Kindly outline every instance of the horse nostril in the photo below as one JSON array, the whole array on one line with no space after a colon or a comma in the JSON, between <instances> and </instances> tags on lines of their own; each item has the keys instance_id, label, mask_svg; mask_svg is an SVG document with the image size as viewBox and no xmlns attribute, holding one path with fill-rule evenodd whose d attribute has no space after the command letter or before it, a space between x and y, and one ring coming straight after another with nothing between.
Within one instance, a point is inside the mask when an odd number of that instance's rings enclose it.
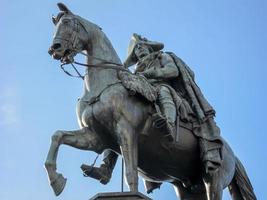
<instances>
[{"instance_id":1,"label":"horse nostril","mask_svg":"<svg viewBox=\"0 0 267 200\"><path fill-rule=\"evenodd\" d=\"M55 50L60 48L61 46L61 44L60 43L56 43L52 45L52 49L54 49Z\"/></svg>"},{"instance_id":2,"label":"horse nostril","mask_svg":"<svg viewBox=\"0 0 267 200\"><path fill-rule=\"evenodd\" d=\"M48 52L51 56L53 53L53 49L51 48L49 48Z\"/></svg>"}]
</instances>

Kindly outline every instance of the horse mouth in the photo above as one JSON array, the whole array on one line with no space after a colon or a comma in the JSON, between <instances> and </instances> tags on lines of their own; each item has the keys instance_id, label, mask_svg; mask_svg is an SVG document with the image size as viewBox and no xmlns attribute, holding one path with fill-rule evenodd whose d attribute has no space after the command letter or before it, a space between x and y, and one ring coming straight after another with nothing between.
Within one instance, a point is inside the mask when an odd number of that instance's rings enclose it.
<instances>
[{"instance_id":1,"label":"horse mouth","mask_svg":"<svg viewBox=\"0 0 267 200\"><path fill-rule=\"evenodd\" d=\"M62 63L68 64L74 62L74 57L76 54L76 52L69 49L68 49L66 50L65 51L63 57L60 58L62 59L60 59Z\"/></svg>"},{"instance_id":2,"label":"horse mouth","mask_svg":"<svg viewBox=\"0 0 267 200\"><path fill-rule=\"evenodd\" d=\"M63 57L61 55L55 52L52 54L52 58L58 60L59 60Z\"/></svg>"},{"instance_id":3,"label":"horse mouth","mask_svg":"<svg viewBox=\"0 0 267 200\"><path fill-rule=\"evenodd\" d=\"M74 52L69 49L64 50L66 51L56 52L58 51L49 50L49 52L48 52L52 57L54 59L59 60L62 62L60 63L68 64L73 62L74 60Z\"/></svg>"}]
</instances>

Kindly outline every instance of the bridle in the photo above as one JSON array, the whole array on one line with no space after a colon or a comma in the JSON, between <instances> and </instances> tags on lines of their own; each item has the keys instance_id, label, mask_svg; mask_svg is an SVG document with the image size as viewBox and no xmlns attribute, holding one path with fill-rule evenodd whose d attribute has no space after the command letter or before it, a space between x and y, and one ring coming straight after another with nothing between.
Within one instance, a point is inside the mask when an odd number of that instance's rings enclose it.
<instances>
[{"instance_id":1,"label":"bridle","mask_svg":"<svg viewBox=\"0 0 267 200\"><path fill-rule=\"evenodd\" d=\"M80 27L83 27L86 32L87 32L83 25L78 19L74 18L74 27L72 31L70 39L67 39L59 37L55 37L54 39L64 40L65 42L64 47L70 51L68 56L72 55L73 60L72 58L71 62L65 62L60 65L60 66L64 73L65 73L69 76L83 79L84 81L84 78L75 66L74 64L75 64L86 67L91 67L95 68L97 67L105 69L113 69L121 71L130 71L127 69L121 64L113 62L87 54L83 52L79 52L77 48L78 40L79 36L78 36L80 29ZM100 61L99 63L95 64L86 64L78 62L74 60L74 56L78 53L79 53L85 56L89 59L94 59ZM74 75L67 71L64 67L64 66L70 64L72 64L71 65L77 74L78 75Z\"/></svg>"}]
</instances>

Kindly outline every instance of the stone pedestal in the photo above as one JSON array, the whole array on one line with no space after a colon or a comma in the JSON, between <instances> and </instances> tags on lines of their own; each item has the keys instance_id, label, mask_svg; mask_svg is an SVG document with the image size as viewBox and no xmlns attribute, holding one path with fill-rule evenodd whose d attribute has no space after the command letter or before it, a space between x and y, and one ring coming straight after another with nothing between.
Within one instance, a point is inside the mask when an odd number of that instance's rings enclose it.
<instances>
[{"instance_id":1,"label":"stone pedestal","mask_svg":"<svg viewBox=\"0 0 267 200\"><path fill-rule=\"evenodd\" d=\"M139 192L113 192L111 193L99 193L94 196L95 197L90 198L90 200L152 200L143 194Z\"/></svg>"}]
</instances>

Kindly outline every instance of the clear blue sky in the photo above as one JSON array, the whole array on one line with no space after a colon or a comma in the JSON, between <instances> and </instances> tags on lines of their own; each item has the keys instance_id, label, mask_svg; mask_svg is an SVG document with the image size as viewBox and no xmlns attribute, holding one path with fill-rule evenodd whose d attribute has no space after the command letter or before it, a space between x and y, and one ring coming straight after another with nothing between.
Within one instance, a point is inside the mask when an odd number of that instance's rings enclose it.
<instances>
[{"instance_id":1,"label":"clear blue sky","mask_svg":"<svg viewBox=\"0 0 267 200\"><path fill-rule=\"evenodd\" d=\"M259 200L267 199L266 172L267 167L266 142L266 110L267 36L267 1L230 0L196 1L191 0L183 1L174 0L164 1L120 0L112 1L108 0L72 1L64 1L73 12L101 26L112 42L121 59L125 59L127 46L133 32L139 33L150 39L163 42L166 50L175 52L179 56L195 71L197 82L212 105L216 108L217 114L216 120L221 129L222 135L229 143L246 168ZM45 171L43 166L50 143L50 137L56 129L72 130L78 128L75 112L76 101L82 94L83 84L80 80L67 77L60 69L58 61L53 60L47 53L48 48L51 43L54 27L50 19L51 15L58 14L57 1L46 1L26 0L22 1L2 0L0 9L1 35L0 90L0 200L7 200L57 200L87 199L98 192L120 191L120 163L118 163L111 183L104 187L97 181L83 177L79 168L82 163L92 163L95 155L91 152L84 152L65 146L60 149L58 163L58 168L68 179L67 186L60 197L55 197L48 183ZM168 184L164 184L160 190L156 190L151 197L157 200L170 199L175 199L174 189ZM224 195L224 200L230 199L227 190ZM139 190L144 191L142 183Z\"/></svg>"}]
</instances>

